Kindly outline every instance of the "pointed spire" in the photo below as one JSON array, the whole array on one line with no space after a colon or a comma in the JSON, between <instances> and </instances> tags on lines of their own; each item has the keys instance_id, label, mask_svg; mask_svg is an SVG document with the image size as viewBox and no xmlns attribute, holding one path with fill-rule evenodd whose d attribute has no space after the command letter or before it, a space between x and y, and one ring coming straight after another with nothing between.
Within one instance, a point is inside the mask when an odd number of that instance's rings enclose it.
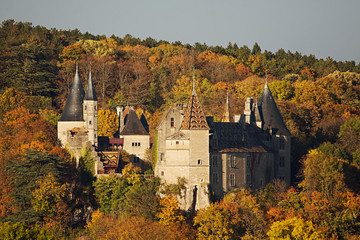
<instances>
[{"instance_id":1,"label":"pointed spire","mask_svg":"<svg viewBox=\"0 0 360 240\"><path fill-rule=\"evenodd\" d=\"M190 130L195 129L208 130L210 129L207 123L205 115L202 109L195 90L195 69L194 67L193 74L193 90L187 107L185 111L183 120L181 125L181 129L184 130Z\"/></svg>"},{"instance_id":2,"label":"pointed spire","mask_svg":"<svg viewBox=\"0 0 360 240\"><path fill-rule=\"evenodd\" d=\"M195 68L193 68L193 86L192 95L196 95L195 84Z\"/></svg>"},{"instance_id":3,"label":"pointed spire","mask_svg":"<svg viewBox=\"0 0 360 240\"><path fill-rule=\"evenodd\" d=\"M78 71L78 65L76 62L76 71L75 75L74 80L71 86L69 95L63 112L59 120L57 121L83 121L83 108L82 103L83 105L84 91L83 86L80 79Z\"/></svg>"},{"instance_id":4,"label":"pointed spire","mask_svg":"<svg viewBox=\"0 0 360 240\"><path fill-rule=\"evenodd\" d=\"M228 106L229 102L229 89L227 87L227 96L226 103Z\"/></svg>"},{"instance_id":5,"label":"pointed spire","mask_svg":"<svg viewBox=\"0 0 360 240\"><path fill-rule=\"evenodd\" d=\"M229 89L227 89L227 95L225 107L223 116L221 120L221 122L230 122L230 114L229 99Z\"/></svg>"},{"instance_id":6,"label":"pointed spire","mask_svg":"<svg viewBox=\"0 0 360 240\"><path fill-rule=\"evenodd\" d=\"M269 88L268 85L268 76L266 71L266 82L264 88L264 89L267 88L268 89Z\"/></svg>"},{"instance_id":7,"label":"pointed spire","mask_svg":"<svg viewBox=\"0 0 360 240\"><path fill-rule=\"evenodd\" d=\"M87 86L86 93L84 99L85 100L89 100L96 101L98 100L96 96L95 88L93 82L91 72L91 65L90 67L89 76Z\"/></svg>"},{"instance_id":8,"label":"pointed spire","mask_svg":"<svg viewBox=\"0 0 360 240\"><path fill-rule=\"evenodd\" d=\"M266 76L266 82L264 88L264 89L260 98L257 105L259 108L260 113L259 114L263 120L263 124L264 128L269 128L276 129L277 133L277 134L284 135L291 135L284 122L275 102L267 82L267 74Z\"/></svg>"}]
</instances>

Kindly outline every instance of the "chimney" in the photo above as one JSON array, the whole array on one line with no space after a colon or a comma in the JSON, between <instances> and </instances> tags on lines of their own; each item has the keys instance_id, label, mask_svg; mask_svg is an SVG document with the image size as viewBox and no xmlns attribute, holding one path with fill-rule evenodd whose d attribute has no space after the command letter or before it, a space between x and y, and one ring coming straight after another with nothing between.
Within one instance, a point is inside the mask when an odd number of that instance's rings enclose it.
<instances>
[{"instance_id":1,"label":"chimney","mask_svg":"<svg viewBox=\"0 0 360 240\"><path fill-rule=\"evenodd\" d=\"M244 109L245 121L246 123L250 124L252 119L251 118L252 114L253 102L253 98L248 97L245 103L245 111Z\"/></svg>"},{"instance_id":2,"label":"chimney","mask_svg":"<svg viewBox=\"0 0 360 240\"><path fill-rule=\"evenodd\" d=\"M117 110L117 114L119 117L119 134L120 134L124 127L124 122L123 111L123 107L119 106L117 106L116 109Z\"/></svg>"}]
</instances>

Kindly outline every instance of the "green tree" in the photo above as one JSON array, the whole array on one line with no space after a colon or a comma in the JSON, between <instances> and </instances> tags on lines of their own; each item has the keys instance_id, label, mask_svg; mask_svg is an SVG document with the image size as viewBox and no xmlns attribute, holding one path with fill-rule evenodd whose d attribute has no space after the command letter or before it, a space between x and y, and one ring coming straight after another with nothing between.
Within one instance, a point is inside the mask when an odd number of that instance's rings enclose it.
<instances>
[{"instance_id":1,"label":"green tree","mask_svg":"<svg viewBox=\"0 0 360 240\"><path fill-rule=\"evenodd\" d=\"M44 214L35 210L32 202L34 198L33 193L38 187L38 182L50 173L60 185L65 184L70 177L68 174L71 174L69 165L59 158L48 154L31 150L27 150L27 152L22 156L20 161L11 161L6 171L13 177L13 182L14 188L11 194L12 198L14 199L12 203L16 210L10 217L12 221L16 222L35 223L41 221L44 216Z\"/></svg>"},{"instance_id":2,"label":"green tree","mask_svg":"<svg viewBox=\"0 0 360 240\"><path fill-rule=\"evenodd\" d=\"M343 167L343 162L333 156L325 154L317 150L311 150L304 161L304 167L303 174L304 178L300 185L306 191L310 193L314 191L317 191L323 194L324 197L330 201L337 196L337 193L343 190L345 186L344 180Z\"/></svg>"}]
</instances>

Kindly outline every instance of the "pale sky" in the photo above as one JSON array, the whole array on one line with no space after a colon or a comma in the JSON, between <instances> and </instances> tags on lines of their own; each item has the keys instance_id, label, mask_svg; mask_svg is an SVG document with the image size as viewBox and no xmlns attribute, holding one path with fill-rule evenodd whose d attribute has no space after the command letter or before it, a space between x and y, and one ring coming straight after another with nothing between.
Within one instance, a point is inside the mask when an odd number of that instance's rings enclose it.
<instances>
[{"instance_id":1,"label":"pale sky","mask_svg":"<svg viewBox=\"0 0 360 240\"><path fill-rule=\"evenodd\" d=\"M0 22L10 18L18 21L31 22L35 25L67 30L77 28L83 33L88 32L95 35L105 35L109 37L113 34L122 38L127 34L143 39L147 37L172 42L179 41L192 44L196 42L205 43L209 45L221 45L226 47L230 41L240 46L246 45L251 49L256 41L262 49L274 52L281 48L293 52L297 51L304 55L314 54L318 58L325 59L329 56L335 60L347 61L355 60L358 65L360 61L360 0L176 0L52 0L0 0Z\"/></svg>"}]
</instances>

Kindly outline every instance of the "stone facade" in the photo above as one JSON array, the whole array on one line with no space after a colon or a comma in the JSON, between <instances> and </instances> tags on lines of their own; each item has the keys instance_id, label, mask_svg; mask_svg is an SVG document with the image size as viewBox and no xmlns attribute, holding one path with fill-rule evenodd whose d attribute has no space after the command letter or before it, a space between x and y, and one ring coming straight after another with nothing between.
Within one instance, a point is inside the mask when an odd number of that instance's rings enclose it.
<instances>
[{"instance_id":1,"label":"stone facade","mask_svg":"<svg viewBox=\"0 0 360 240\"><path fill-rule=\"evenodd\" d=\"M84 91L78 72L78 67L76 67L76 71L73 84L72 84L68 98L63 112L58 122L58 127L57 132L59 144L63 147L69 147L70 149L75 155L78 164L81 153L81 149L86 146L90 148L94 154L92 155L96 156L95 152L98 142L98 125L97 100L90 71L86 93Z\"/></svg>"},{"instance_id":2,"label":"stone facade","mask_svg":"<svg viewBox=\"0 0 360 240\"><path fill-rule=\"evenodd\" d=\"M178 199L183 209L198 209L208 206L210 193L216 198L221 198L224 194L237 188L254 189L260 189L275 178L281 179L290 185L290 162L291 136L284 123L266 83L260 101L255 104L252 98L248 98L245 104L244 114L234 116L234 122L229 121L230 115L228 99L225 108L223 122L214 122L212 117L205 118L194 89L188 105L176 104L167 110L156 130L158 151L155 175L160 177L165 184L178 184L178 178L186 179L186 189Z\"/></svg>"}]
</instances>

